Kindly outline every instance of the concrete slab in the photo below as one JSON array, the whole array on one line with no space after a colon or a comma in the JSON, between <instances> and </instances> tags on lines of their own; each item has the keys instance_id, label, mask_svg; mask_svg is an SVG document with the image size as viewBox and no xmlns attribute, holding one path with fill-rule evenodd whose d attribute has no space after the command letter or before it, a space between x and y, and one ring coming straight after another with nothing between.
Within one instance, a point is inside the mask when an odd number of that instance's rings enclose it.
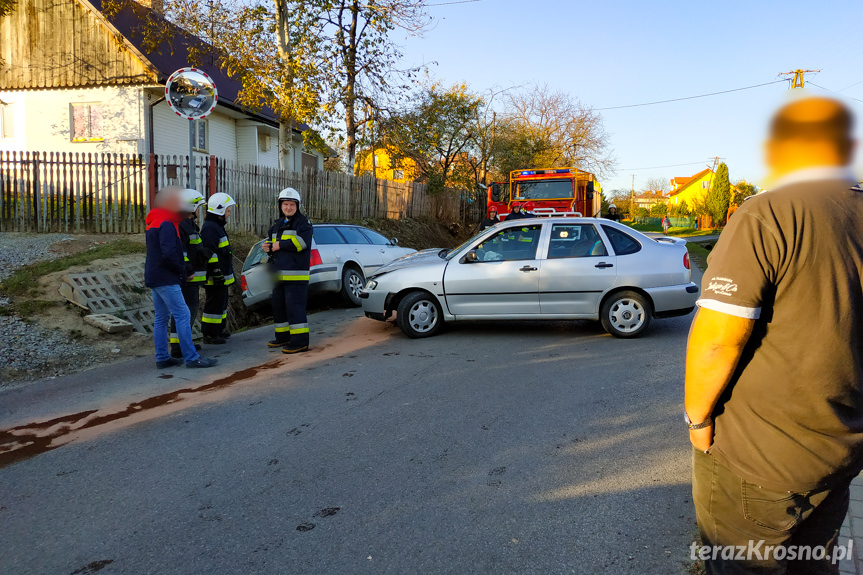
<instances>
[{"instance_id":1,"label":"concrete slab","mask_svg":"<svg viewBox=\"0 0 863 575\"><path fill-rule=\"evenodd\" d=\"M84 317L84 322L110 334L121 333L134 330L133 324L125 320L109 314L91 314Z\"/></svg>"}]
</instances>

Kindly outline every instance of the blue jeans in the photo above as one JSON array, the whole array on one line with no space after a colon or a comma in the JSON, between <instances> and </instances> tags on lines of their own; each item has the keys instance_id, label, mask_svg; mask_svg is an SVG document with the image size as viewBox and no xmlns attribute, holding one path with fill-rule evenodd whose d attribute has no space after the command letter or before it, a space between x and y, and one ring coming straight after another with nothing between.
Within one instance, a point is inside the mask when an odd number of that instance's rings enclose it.
<instances>
[{"instance_id":1,"label":"blue jeans","mask_svg":"<svg viewBox=\"0 0 863 575\"><path fill-rule=\"evenodd\" d=\"M168 336L168 327L169 322L172 316L177 324L177 332L183 357L187 363L194 361L200 357L193 344L190 320L190 312L184 299L180 285L166 286L151 288L155 312L154 327L154 338L157 362L170 360L170 354Z\"/></svg>"}]
</instances>

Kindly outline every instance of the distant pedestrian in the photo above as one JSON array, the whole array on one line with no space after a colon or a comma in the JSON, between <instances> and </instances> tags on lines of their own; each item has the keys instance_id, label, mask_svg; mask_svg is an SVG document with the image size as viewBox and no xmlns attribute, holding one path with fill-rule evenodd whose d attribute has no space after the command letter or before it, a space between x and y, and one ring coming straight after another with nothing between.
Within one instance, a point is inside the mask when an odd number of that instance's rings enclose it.
<instances>
[{"instance_id":1,"label":"distant pedestrian","mask_svg":"<svg viewBox=\"0 0 863 575\"><path fill-rule=\"evenodd\" d=\"M686 361L685 410L693 451L693 500L703 543L721 549L705 562L709 574L838 574L839 566L831 557L849 504L849 484L863 468L863 195L850 170L853 152L851 111L835 100L809 97L783 106L772 120L765 154L774 184L771 191L746 201L731 219L709 257L698 312L691 329ZM794 558L785 554L739 555L729 550L752 547L802 551Z\"/></svg>"},{"instance_id":2,"label":"distant pedestrian","mask_svg":"<svg viewBox=\"0 0 863 575\"><path fill-rule=\"evenodd\" d=\"M151 289L155 315L153 330L157 368L162 369L184 363L191 368L207 368L216 364L216 360L200 356L193 343L189 309L183 297L182 287L187 280L187 272L183 257L183 249L178 226L183 218L180 191L176 188L165 188L156 195L156 206L147 214L145 235L147 251L145 267L145 285ZM171 357L169 346L168 329L171 318L176 322L178 341L182 354L182 359Z\"/></svg>"},{"instance_id":3,"label":"distant pedestrian","mask_svg":"<svg viewBox=\"0 0 863 575\"><path fill-rule=\"evenodd\" d=\"M497 209L492 207L488 210L488 214L486 218L484 218L480 226L480 231L484 230L501 222L499 221Z\"/></svg>"},{"instance_id":4,"label":"distant pedestrian","mask_svg":"<svg viewBox=\"0 0 863 575\"><path fill-rule=\"evenodd\" d=\"M306 312L310 271L313 227L305 215L300 212L301 197L299 192L291 187L280 191L277 201L279 216L268 232L268 239L261 248L270 255L270 266L274 276L274 288L272 294L272 303L275 331L275 339L268 342L268 347L281 347L283 353L292 354L309 351L309 326Z\"/></svg>"},{"instance_id":5,"label":"distant pedestrian","mask_svg":"<svg viewBox=\"0 0 863 575\"><path fill-rule=\"evenodd\" d=\"M668 236L668 231L670 227L670 220L668 216L666 216L668 215L664 216L661 222L661 225L663 229L664 234Z\"/></svg>"},{"instance_id":6,"label":"distant pedestrian","mask_svg":"<svg viewBox=\"0 0 863 575\"><path fill-rule=\"evenodd\" d=\"M208 209L205 220L201 228L201 236L204 247L208 249L210 254L205 287L205 300L202 318L202 329L205 344L225 345L230 333L227 328L227 317L229 297L229 287L235 283L232 252L225 226L227 219L230 215L231 209L236 203L227 193L216 193L211 196L208 202Z\"/></svg>"},{"instance_id":7,"label":"distant pedestrian","mask_svg":"<svg viewBox=\"0 0 863 575\"><path fill-rule=\"evenodd\" d=\"M608 213L603 218L608 219L614 221L620 221L621 219L620 215L618 214L616 205L610 204L608 209Z\"/></svg>"}]
</instances>

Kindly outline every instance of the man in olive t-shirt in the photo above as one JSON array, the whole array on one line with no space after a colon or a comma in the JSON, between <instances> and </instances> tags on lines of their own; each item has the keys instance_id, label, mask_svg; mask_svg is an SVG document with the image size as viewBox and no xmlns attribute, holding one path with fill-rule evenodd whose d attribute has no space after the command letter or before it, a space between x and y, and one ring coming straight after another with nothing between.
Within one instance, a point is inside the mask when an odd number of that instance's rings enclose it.
<instances>
[{"instance_id":1,"label":"man in olive t-shirt","mask_svg":"<svg viewBox=\"0 0 863 575\"><path fill-rule=\"evenodd\" d=\"M748 545L834 547L847 509L849 481L863 468L863 196L848 168L853 150L851 113L837 101L810 97L785 106L773 119L767 150L768 163L776 180L770 191L747 200L729 222L709 259L687 352L686 417L693 446L693 498L704 545L727 547ZM788 561L785 553L739 558L721 554L705 562L709 573L838 573L838 563L816 559Z\"/></svg>"}]
</instances>

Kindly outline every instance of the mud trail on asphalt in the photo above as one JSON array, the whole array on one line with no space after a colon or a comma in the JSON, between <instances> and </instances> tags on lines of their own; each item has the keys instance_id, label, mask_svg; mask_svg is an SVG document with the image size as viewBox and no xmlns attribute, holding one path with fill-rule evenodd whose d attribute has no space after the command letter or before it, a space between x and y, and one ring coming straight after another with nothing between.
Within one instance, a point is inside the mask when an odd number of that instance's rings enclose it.
<instances>
[{"instance_id":1,"label":"mud trail on asphalt","mask_svg":"<svg viewBox=\"0 0 863 575\"><path fill-rule=\"evenodd\" d=\"M280 356L260 364L240 370L205 384L175 390L139 401L77 412L0 430L0 468L57 448L76 440L85 440L138 423L166 416L181 410L224 400L256 383L263 375L294 372L301 373L299 369L326 360L338 358L367 347L379 344L391 337L392 331L380 329L380 323L367 321L363 318L353 322L337 336L328 338L301 356ZM285 379L284 385L290 385L291 379Z\"/></svg>"}]
</instances>

